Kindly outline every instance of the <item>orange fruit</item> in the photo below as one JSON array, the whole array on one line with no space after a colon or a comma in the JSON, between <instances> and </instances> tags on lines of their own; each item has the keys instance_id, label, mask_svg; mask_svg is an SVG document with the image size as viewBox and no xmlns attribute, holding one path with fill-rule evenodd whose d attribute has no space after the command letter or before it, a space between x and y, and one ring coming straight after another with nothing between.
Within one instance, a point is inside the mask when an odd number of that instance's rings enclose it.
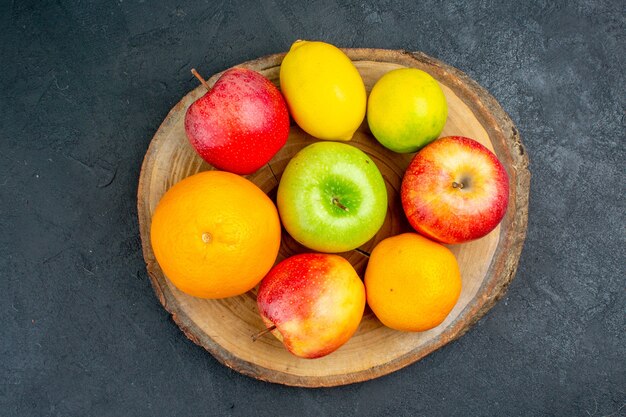
<instances>
[{"instance_id":1,"label":"orange fruit","mask_svg":"<svg viewBox=\"0 0 626 417\"><path fill-rule=\"evenodd\" d=\"M277 209L268 196L252 182L238 175L220 171L205 171L186 178L169 189L159 202L152 218L151 231L151 243L156 259L167 278L180 290L190 295L205 298L223 298L242 294L253 288L273 266L280 246L281 230Z\"/></svg>"},{"instance_id":2,"label":"orange fruit","mask_svg":"<svg viewBox=\"0 0 626 417\"><path fill-rule=\"evenodd\" d=\"M442 323L457 302L460 295L462 283L458 264L452 252L444 246L414 233L406 233L388 238L378 243L372 252L365 273L365 284L368 304L374 313L383 324L393 329L405 331L423 331L433 328Z\"/></svg>"}]
</instances>

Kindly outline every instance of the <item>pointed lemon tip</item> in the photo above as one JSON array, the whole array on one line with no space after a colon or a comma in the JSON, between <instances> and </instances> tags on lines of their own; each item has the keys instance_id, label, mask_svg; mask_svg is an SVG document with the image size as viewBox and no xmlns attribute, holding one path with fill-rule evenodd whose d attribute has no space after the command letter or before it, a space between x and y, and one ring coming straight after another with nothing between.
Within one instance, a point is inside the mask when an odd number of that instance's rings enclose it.
<instances>
[{"instance_id":1,"label":"pointed lemon tip","mask_svg":"<svg viewBox=\"0 0 626 417\"><path fill-rule=\"evenodd\" d=\"M292 51L302 46L308 42L305 40L298 39L291 45L290 50L291 51Z\"/></svg>"},{"instance_id":2,"label":"pointed lemon tip","mask_svg":"<svg viewBox=\"0 0 626 417\"><path fill-rule=\"evenodd\" d=\"M350 141L353 137L355 132L351 132L351 133L338 137L337 140L344 141Z\"/></svg>"}]
</instances>

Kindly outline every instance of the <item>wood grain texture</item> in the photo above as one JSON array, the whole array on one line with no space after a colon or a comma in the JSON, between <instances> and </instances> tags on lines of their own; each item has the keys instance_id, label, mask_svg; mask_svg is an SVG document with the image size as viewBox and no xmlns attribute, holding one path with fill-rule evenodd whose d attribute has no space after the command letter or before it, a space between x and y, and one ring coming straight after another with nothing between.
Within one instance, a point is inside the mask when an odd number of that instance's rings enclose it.
<instances>
[{"instance_id":1,"label":"wood grain texture","mask_svg":"<svg viewBox=\"0 0 626 417\"><path fill-rule=\"evenodd\" d=\"M368 309L355 336L337 351L321 359L307 360L293 356L269 333L253 343L251 335L264 328L256 307L256 289L237 297L220 300L204 300L182 294L164 276L154 257L149 237L151 217L158 202L169 187L189 175L212 168L198 157L187 141L184 129L184 114L189 105L207 91L201 85L184 97L170 112L153 138L143 163L138 190L138 212L144 257L155 293L187 337L208 350L222 363L246 375L271 382L308 387L335 386L367 380L387 374L410 364L462 335L501 298L514 276L526 233L530 176L527 156L515 126L493 97L475 82L460 71L421 53L372 49L344 49L362 75L368 91L383 74L395 68L414 67L427 71L440 82L448 101L449 115L442 136L461 135L473 138L494 151L507 169L511 183L509 208L500 226L484 238L465 244L450 246L459 261L463 283L463 289L458 303L443 324L427 332L409 333L394 331L383 326ZM376 163L385 179L389 195L389 211L383 227L375 237L360 248L370 252L378 241L410 229L402 211L398 193L403 172L413 156L397 154L380 146L371 135L365 120L350 143L368 153ZM273 198L281 175L289 159L299 150L316 140L292 124L288 142L265 167L248 177ZM285 54L275 54L239 65L258 71L278 85L279 66ZM284 232L278 260L306 250ZM362 277L368 258L356 251L343 253ZM208 80L210 86L220 77L220 72Z\"/></svg>"}]
</instances>

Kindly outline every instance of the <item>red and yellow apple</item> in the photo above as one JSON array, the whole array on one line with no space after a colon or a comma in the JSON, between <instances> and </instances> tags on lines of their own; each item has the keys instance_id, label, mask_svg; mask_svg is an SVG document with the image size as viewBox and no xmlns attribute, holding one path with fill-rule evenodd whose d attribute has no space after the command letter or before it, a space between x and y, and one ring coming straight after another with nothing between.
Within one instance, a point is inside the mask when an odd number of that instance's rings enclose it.
<instances>
[{"instance_id":1,"label":"red and yellow apple","mask_svg":"<svg viewBox=\"0 0 626 417\"><path fill-rule=\"evenodd\" d=\"M416 154L406 171L401 185L401 198L404 211L412 227L424 236L443 243L456 244L480 238L495 229L505 215L508 206L509 182L505 169L494 153L475 140L459 136L452 136L439 139L426 146Z\"/></svg>"},{"instance_id":2,"label":"red and yellow apple","mask_svg":"<svg viewBox=\"0 0 626 417\"><path fill-rule=\"evenodd\" d=\"M297 356L305 358L317 358L331 353L347 342L357 329L363 315L365 304L365 291L363 283L350 263L341 256L317 253L306 253L287 258L272 268L260 284L257 296L257 303L260 314L267 328L284 344L288 351Z\"/></svg>"}]
</instances>

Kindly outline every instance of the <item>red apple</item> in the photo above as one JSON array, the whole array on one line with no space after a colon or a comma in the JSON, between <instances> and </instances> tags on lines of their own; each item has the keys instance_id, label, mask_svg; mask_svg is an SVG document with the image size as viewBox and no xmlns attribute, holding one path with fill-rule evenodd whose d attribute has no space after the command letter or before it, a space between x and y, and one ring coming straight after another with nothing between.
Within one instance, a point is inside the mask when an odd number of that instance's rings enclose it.
<instances>
[{"instance_id":1,"label":"red apple","mask_svg":"<svg viewBox=\"0 0 626 417\"><path fill-rule=\"evenodd\" d=\"M185 119L185 129L191 145L206 162L219 169L243 175L253 173L268 162L285 143L289 133L289 114L282 94L267 78L255 71L243 68L233 68L224 72L211 89L188 108Z\"/></svg>"},{"instance_id":2,"label":"red apple","mask_svg":"<svg viewBox=\"0 0 626 417\"><path fill-rule=\"evenodd\" d=\"M350 339L359 326L365 308L365 291L363 283L350 263L338 255L312 253L305 253L287 258L274 267L261 282L257 296L258 309L265 324L293 355L305 358L317 358L333 352Z\"/></svg>"},{"instance_id":3,"label":"red apple","mask_svg":"<svg viewBox=\"0 0 626 417\"><path fill-rule=\"evenodd\" d=\"M465 242L485 236L499 224L507 210L509 191L509 181L505 169L494 153L473 139L457 136L452 136L439 139L426 146L416 154L406 171L401 185L401 198L404 211L411 225L421 234L439 242L452 244Z\"/></svg>"}]
</instances>

